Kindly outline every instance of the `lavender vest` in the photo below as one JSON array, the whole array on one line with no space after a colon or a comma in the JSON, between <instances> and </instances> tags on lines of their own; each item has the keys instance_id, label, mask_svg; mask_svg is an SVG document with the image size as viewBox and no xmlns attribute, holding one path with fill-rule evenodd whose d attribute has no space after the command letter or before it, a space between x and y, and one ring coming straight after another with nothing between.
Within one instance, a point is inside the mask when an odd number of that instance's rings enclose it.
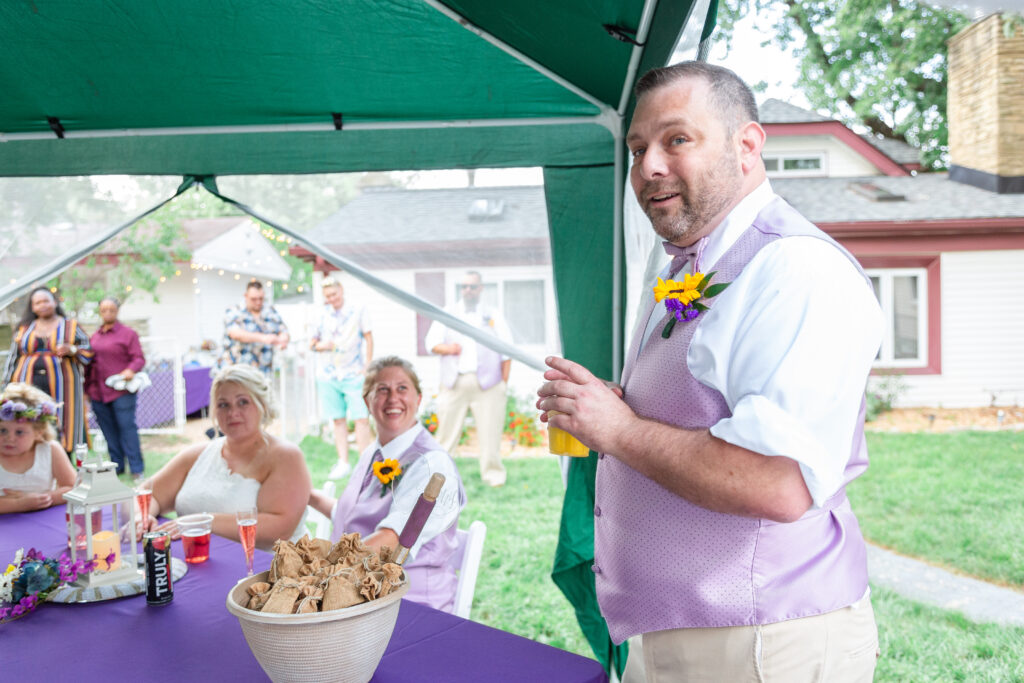
<instances>
[{"instance_id":1,"label":"lavender vest","mask_svg":"<svg viewBox=\"0 0 1024 683\"><path fill-rule=\"evenodd\" d=\"M481 390L486 390L498 384L502 379L501 365L503 361L501 355L496 351L482 344L472 341L476 344L477 362L476 375ZM443 387L452 388L455 384L458 374L459 357L455 355L441 355L440 381ZM445 328L444 343L450 343L456 340L456 333L449 328ZM486 325L480 329L495 335L493 327ZM492 317L484 313L484 320L489 321Z\"/></svg>"},{"instance_id":2,"label":"lavender vest","mask_svg":"<svg viewBox=\"0 0 1024 683\"><path fill-rule=\"evenodd\" d=\"M451 563L458 544L456 540L457 522L422 546L415 558L403 565L411 584L406 599L449 612L453 609L457 578ZM376 531L377 525L390 511L393 497L390 489L381 497L379 483L374 477L364 490L362 483L373 462L373 452L368 451L361 456L353 471L346 487L338 501L334 511L332 540L336 541L344 533L359 532L363 538ZM411 445L398 459L404 471L427 452L444 450L426 430L422 429ZM461 479L457 480L460 509L466 503L466 495ZM402 529L395 529L396 533L401 534Z\"/></svg>"},{"instance_id":3,"label":"lavender vest","mask_svg":"<svg viewBox=\"0 0 1024 683\"><path fill-rule=\"evenodd\" d=\"M863 596L867 587L866 547L843 487L820 508L809 510L801 519L788 524L709 511L680 498L610 455L600 454L597 468L595 518L595 576L599 604L616 644L633 635L667 629L765 624L828 612L852 604ZM626 401L639 416L687 429L706 429L731 414L723 395L695 380L685 362L694 331L707 318L705 314L693 322L677 323L669 339L662 339L658 324L637 358L646 317L638 324L621 379ZM708 271L717 271L714 282L732 282L761 248L777 239L793 236L812 236L833 243L861 270L853 257L779 198L767 205L734 245ZM867 468L867 454L863 434L864 406L863 402L844 474L844 487ZM654 311L652 298L646 313ZM704 302L713 307L715 298Z\"/></svg>"}]
</instances>

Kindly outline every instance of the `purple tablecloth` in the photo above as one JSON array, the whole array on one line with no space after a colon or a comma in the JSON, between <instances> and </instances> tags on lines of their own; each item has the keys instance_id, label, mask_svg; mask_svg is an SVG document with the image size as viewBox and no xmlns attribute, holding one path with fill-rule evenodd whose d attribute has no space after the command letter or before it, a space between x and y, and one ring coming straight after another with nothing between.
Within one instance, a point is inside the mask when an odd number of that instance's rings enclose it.
<instances>
[{"instance_id":1,"label":"purple tablecloth","mask_svg":"<svg viewBox=\"0 0 1024 683\"><path fill-rule=\"evenodd\" d=\"M152 385L139 393L136 406L136 424L141 429L174 424L174 375L172 370L152 370L149 374ZM210 374L211 368L204 366L184 366L182 372L185 390L185 415L196 413L209 405L209 397L212 380ZM98 424L91 410L88 416L90 429L98 429Z\"/></svg>"},{"instance_id":2,"label":"purple tablecloth","mask_svg":"<svg viewBox=\"0 0 1024 683\"><path fill-rule=\"evenodd\" d=\"M183 366L183 375L185 386L185 414L192 414L208 406L212 379L210 373L212 368L204 366Z\"/></svg>"},{"instance_id":3,"label":"purple tablecloth","mask_svg":"<svg viewBox=\"0 0 1024 683\"><path fill-rule=\"evenodd\" d=\"M225 609L227 592L244 574L244 560L240 545L214 535L209 562L189 566L189 572L174 585L174 601L167 606L148 607L143 596L82 605L44 604L30 615L0 627L2 680L72 680L82 683L118 680L161 681L268 681L249 649L236 618ZM445 681L473 683L510 681L602 683L608 680L598 662L426 607L403 600L394 632L373 681L379 683ZM0 564L6 565L19 547L34 547L48 555L58 555L66 545L63 506L32 513L0 515ZM255 571L269 569L270 554L257 551ZM181 544L174 542L173 554L183 558Z\"/></svg>"}]
</instances>

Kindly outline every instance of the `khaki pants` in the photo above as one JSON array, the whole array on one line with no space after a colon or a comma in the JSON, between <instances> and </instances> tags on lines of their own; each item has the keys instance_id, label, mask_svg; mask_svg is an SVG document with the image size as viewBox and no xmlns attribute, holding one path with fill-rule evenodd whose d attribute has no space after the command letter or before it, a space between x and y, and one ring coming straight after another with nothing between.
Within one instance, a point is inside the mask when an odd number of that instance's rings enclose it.
<instances>
[{"instance_id":1,"label":"khaki pants","mask_svg":"<svg viewBox=\"0 0 1024 683\"><path fill-rule=\"evenodd\" d=\"M465 373L459 375L454 386L449 389L443 388L438 398L438 422L437 439L444 449L454 456L468 408L472 410L476 426L480 452L480 471L482 480L493 487L503 485L506 480L506 472L500 457L501 438L503 429L506 398L506 382L501 382L485 391L481 390L475 373Z\"/></svg>"},{"instance_id":2,"label":"khaki pants","mask_svg":"<svg viewBox=\"0 0 1024 683\"><path fill-rule=\"evenodd\" d=\"M876 626L869 596L854 605L825 614L766 625L714 628L676 629L642 634L642 648L635 648L636 639L630 639L630 651L622 683L864 683L872 680L879 651Z\"/></svg>"}]
</instances>

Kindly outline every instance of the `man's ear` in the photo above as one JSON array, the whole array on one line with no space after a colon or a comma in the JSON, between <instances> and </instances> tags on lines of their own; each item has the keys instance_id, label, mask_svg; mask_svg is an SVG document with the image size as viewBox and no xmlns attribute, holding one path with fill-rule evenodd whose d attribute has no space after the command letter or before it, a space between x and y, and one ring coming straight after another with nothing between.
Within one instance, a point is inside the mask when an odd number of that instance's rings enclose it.
<instances>
[{"instance_id":1,"label":"man's ear","mask_svg":"<svg viewBox=\"0 0 1024 683\"><path fill-rule=\"evenodd\" d=\"M746 174L761 163L761 154L766 138L766 134L763 128L756 122L750 121L738 130L735 136L741 169Z\"/></svg>"}]
</instances>

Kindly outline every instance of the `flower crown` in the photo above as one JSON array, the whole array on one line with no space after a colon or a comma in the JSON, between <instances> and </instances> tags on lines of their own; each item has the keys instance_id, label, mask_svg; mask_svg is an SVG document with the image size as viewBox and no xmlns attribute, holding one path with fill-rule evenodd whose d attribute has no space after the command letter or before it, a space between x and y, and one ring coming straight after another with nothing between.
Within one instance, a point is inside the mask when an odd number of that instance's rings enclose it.
<instances>
[{"instance_id":1,"label":"flower crown","mask_svg":"<svg viewBox=\"0 0 1024 683\"><path fill-rule=\"evenodd\" d=\"M0 421L33 422L45 422L56 423L57 404L51 401L42 401L36 406L28 406L23 402L9 399L0 403Z\"/></svg>"}]
</instances>

